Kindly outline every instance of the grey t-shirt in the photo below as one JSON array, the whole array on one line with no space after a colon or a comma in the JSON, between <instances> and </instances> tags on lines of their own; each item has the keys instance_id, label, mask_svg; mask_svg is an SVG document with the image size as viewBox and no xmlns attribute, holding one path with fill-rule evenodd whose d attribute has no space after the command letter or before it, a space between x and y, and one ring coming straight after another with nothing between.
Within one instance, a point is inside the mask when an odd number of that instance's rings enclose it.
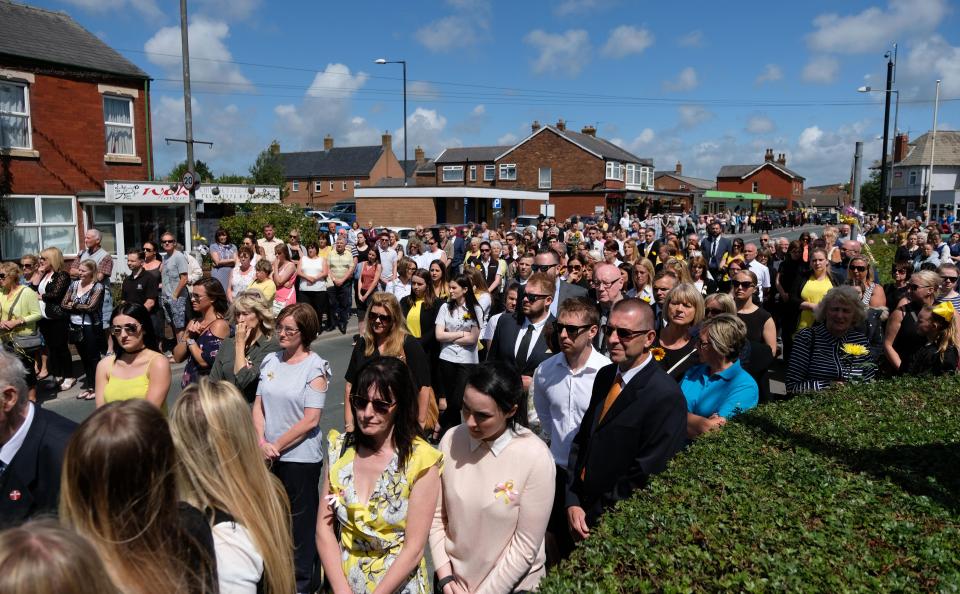
<instances>
[{"instance_id":1,"label":"grey t-shirt","mask_svg":"<svg viewBox=\"0 0 960 594\"><path fill-rule=\"evenodd\" d=\"M312 351L304 360L294 364L285 363L281 360L282 350L266 355L260 368L260 377L257 395L261 397L265 420L264 437L272 443L303 418L306 408L324 409L326 392L318 392L309 385L311 381L321 376L331 379L332 371L328 362ZM279 460L286 462L317 463L323 460L321 431L319 426L311 430L299 444L283 453Z\"/></svg>"},{"instance_id":2,"label":"grey t-shirt","mask_svg":"<svg viewBox=\"0 0 960 594\"><path fill-rule=\"evenodd\" d=\"M162 290L164 295L172 296L180 281L180 274L188 274L188 262L185 255L179 251L174 251L173 255L168 255L164 258L161 272ZM183 297L183 291L180 296Z\"/></svg>"}]
</instances>

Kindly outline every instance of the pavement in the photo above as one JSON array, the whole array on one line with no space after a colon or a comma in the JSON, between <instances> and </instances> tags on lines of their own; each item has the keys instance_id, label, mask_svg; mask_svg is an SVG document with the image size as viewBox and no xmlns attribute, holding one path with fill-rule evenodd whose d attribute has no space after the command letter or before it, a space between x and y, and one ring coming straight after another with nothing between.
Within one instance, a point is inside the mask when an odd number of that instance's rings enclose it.
<instances>
[{"instance_id":1,"label":"pavement","mask_svg":"<svg viewBox=\"0 0 960 594\"><path fill-rule=\"evenodd\" d=\"M357 319L353 317L344 336L337 331L324 333L314 341L310 348L330 363L333 373L320 425L324 436L331 427L342 431L344 423L344 396L345 382L343 377L351 356L353 336L358 333ZM37 396L43 407L58 413L77 422L81 422L95 410L94 401L77 400L76 396L81 392L80 382L70 390L58 392L54 390L52 381L42 382ZM184 363L172 364L172 377L167 399L168 408L172 406L181 389L180 384ZM791 240L797 238L804 231L822 233L822 226L810 226L791 229L779 229L768 233L772 239L784 236ZM782 381L782 374L775 370L771 383L771 392L776 395L785 394L785 386ZM746 242L758 240L760 233L738 235ZM79 360L75 358L75 368L79 370Z\"/></svg>"}]
</instances>

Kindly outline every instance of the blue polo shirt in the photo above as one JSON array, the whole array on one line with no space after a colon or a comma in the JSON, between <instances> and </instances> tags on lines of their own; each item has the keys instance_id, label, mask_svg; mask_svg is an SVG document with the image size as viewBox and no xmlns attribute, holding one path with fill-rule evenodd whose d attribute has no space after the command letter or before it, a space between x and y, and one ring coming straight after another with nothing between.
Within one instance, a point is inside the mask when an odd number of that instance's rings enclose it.
<instances>
[{"instance_id":1,"label":"blue polo shirt","mask_svg":"<svg viewBox=\"0 0 960 594\"><path fill-rule=\"evenodd\" d=\"M689 412L704 417L709 417L715 413L724 418L730 418L736 414L751 409L757 405L759 397L758 387L754 379L741 366L738 360L721 373L711 375L706 364L698 365L687 371L679 385L686 399Z\"/></svg>"}]
</instances>

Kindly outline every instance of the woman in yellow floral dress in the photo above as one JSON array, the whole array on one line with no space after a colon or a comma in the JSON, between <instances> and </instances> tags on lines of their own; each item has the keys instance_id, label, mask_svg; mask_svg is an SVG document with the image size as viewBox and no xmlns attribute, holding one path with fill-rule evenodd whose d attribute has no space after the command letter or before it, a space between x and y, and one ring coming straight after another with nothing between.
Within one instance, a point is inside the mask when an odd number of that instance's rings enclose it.
<instances>
[{"instance_id":1,"label":"woman in yellow floral dress","mask_svg":"<svg viewBox=\"0 0 960 594\"><path fill-rule=\"evenodd\" d=\"M441 454L418 435L416 391L406 365L397 358L386 357L373 360L361 373L349 402L356 422L354 432L342 434L332 429L329 434L329 461L323 481L317 536L317 544L324 570L335 592L422 594L430 591L425 561L423 555L440 487Z\"/></svg>"}]
</instances>

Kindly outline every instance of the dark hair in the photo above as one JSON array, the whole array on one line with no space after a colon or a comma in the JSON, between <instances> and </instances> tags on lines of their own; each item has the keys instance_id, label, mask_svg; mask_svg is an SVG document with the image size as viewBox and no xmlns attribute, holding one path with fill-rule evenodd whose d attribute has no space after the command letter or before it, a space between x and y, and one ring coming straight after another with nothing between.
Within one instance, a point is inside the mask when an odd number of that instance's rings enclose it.
<instances>
[{"instance_id":1,"label":"dark hair","mask_svg":"<svg viewBox=\"0 0 960 594\"><path fill-rule=\"evenodd\" d=\"M223 227L219 227L216 231L214 235L215 239L221 235L225 235L227 243L229 243L230 239L230 235L228 231L224 228Z\"/></svg>"},{"instance_id":2,"label":"dark hair","mask_svg":"<svg viewBox=\"0 0 960 594\"><path fill-rule=\"evenodd\" d=\"M142 248L130 247L126 252L127 255L137 255L140 260L145 260L145 253Z\"/></svg>"},{"instance_id":3,"label":"dark hair","mask_svg":"<svg viewBox=\"0 0 960 594\"><path fill-rule=\"evenodd\" d=\"M143 242L143 249L144 249L149 245L152 249L154 253L156 253L158 248L158 246L156 242L151 240L148 240Z\"/></svg>"},{"instance_id":4,"label":"dark hair","mask_svg":"<svg viewBox=\"0 0 960 594\"><path fill-rule=\"evenodd\" d=\"M319 253L319 249L320 249L318 244L316 241L312 241L306 245L307 250L313 249Z\"/></svg>"},{"instance_id":5,"label":"dark hair","mask_svg":"<svg viewBox=\"0 0 960 594\"><path fill-rule=\"evenodd\" d=\"M475 315L476 311L480 307L474 292L473 282L468 274L461 274L450 280L465 290L465 305L470 315ZM448 302L448 310L451 314L459 306L454 299L450 298ZM479 326L480 320L477 320Z\"/></svg>"},{"instance_id":6,"label":"dark hair","mask_svg":"<svg viewBox=\"0 0 960 594\"><path fill-rule=\"evenodd\" d=\"M203 277L193 284L194 287L202 287L205 289L207 296L210 300L215 311L219 314L226 315L229 305L225 291L221 283L218 279L211 277Z\"/></svg>"},{"instance_id":7,"label":"dark hair","mask_svg":"<svg viewBox=\"0 0 960 594\"><path fill-rule=\"evenodd\" d=\"M413 444L420 431L418 419L418 393L410 370L406 363L395 357L378 357L363 367L351 394L366 397L372 387L383 400L397 404L393 420L392 440L394 449L397 453L399 466L402 470L412 454ZM367 445L367 439L356 422L348 440L352 443ZM351 400L350 405L355 419L357 412Z\"/></svg>"},{"instance_id":8,"label":"dark hair","mask_svg":"<svg viewBox=\"0 0 960 594\"><path fill-rule=\"evenodd\" d=\"M245 254L252 259L254 255L254 250L247 246L241 245L238 249L238 255Z\"/></svg>"},{"instance_id":9,"label":"dark hair","mask_svg":"<svg viewBox=\"0 0 960 594\"><path fill-rule=\"evenodd\" d=\"M320 328L320 323L315 310L312 306L304 302L289 305L283 308L277 316L275 321L278 328L281 321L288 317L292 317L300 333L302 343L301 348L308 351L313 341L317 336Z\"/></svg>"},{"instance_id":10,"label":"dark hair","mask_svg":"<svg viewBox=\"0 0 960 594\"><path fill-rule=\"evenodd\" d=\"M441 278L447 281L447 267L445 263L441 260L437 259L432 261L428 266L428 271L435 263L441 271Z\"/></svg>"},{"instance_id":11,"label":"dark hair","mask_svg":"<svg viewBox=\"0 0 960 594\"><path fill-rule=\"evenodd\" d=\"M115 318L121 315L132 317L141 325L143 333L143 341L146 348L153 350L159 350L157 338L150 313L142 304L129 302L121 302L113 311L110 320L112 326Z\"/></svg>"},{"instance_id":12,"label":"dark hair","mask_svg":"<svg viewBox=\"0 0 960 594\"><path fill-rule=\"evenodd\" d=\"M555 264L559 265L561 263L559 254L554 250L547 248L545 249L541 249L536 252L536 255L544 255L542 254L550 255L553 257Z\"/></svg>"},{"instance_id":13,"label":"dark hair","mask_svg":"<svg viewBox=\"0 0 960 594\"><path fill-rule=\"evenodd\" d=\"M379 251L376 247L372 247L368 250L367 255L368 260L369 258L370 252L374 254L376 258L376 262L379 263L381 262L381 259Z\"/></svg>"},{"instance_id":14,"label":"dark hair","mask_svg":"<svg viewBox=\"0 0 960 594\"><path fill-rule=\"evenodd\" d=\"M625 271L627 274L627 279L625 285L623 289L625 292L633 289L634 285L633 281L634 273L634 266L627 262L622 262L618 267L621 271Z\"/></svg>"},{"instance_id":15,"label":"dark hair","mask_svg":"<svg viewBox=\"0 0 960 594\"><path fill-rule=\"evenodd\" d=\"M511 291L518 292L519 292L520 289L522 285L518 282L516 281L512 281L507 287L505 291L505 294L511 292Z\"/></svg>"},{"instance_id":16,"label":"dark hair","mask_svg":"<svg viewBox=\"0 0 960 594\"><path fill-rule=\"evenodd\" d=\"M507 426L512 429L519 425L528 428L527 399L523 390L520 376L515 367L508 362L500 361L487 361L481 364L474 366L467 376L466 385L470 386L494 400L498 408L504 413L509 413L516 407L516 413L507 420Z\"/></svg>"},{"instance_id":17,"label":"dark hair","mask_svg":"<svg viewBox=\"0 0 960 594\"><path fill-rule=\"evenodd\" d=\"M436 296L433 287L432 279L429 270L421 268L418 268L413 275L424 281L426 286L424 293L424 301L423 306L424 310L429 310L433 308L436 300Z\"/></svg>"}]
</instances>

